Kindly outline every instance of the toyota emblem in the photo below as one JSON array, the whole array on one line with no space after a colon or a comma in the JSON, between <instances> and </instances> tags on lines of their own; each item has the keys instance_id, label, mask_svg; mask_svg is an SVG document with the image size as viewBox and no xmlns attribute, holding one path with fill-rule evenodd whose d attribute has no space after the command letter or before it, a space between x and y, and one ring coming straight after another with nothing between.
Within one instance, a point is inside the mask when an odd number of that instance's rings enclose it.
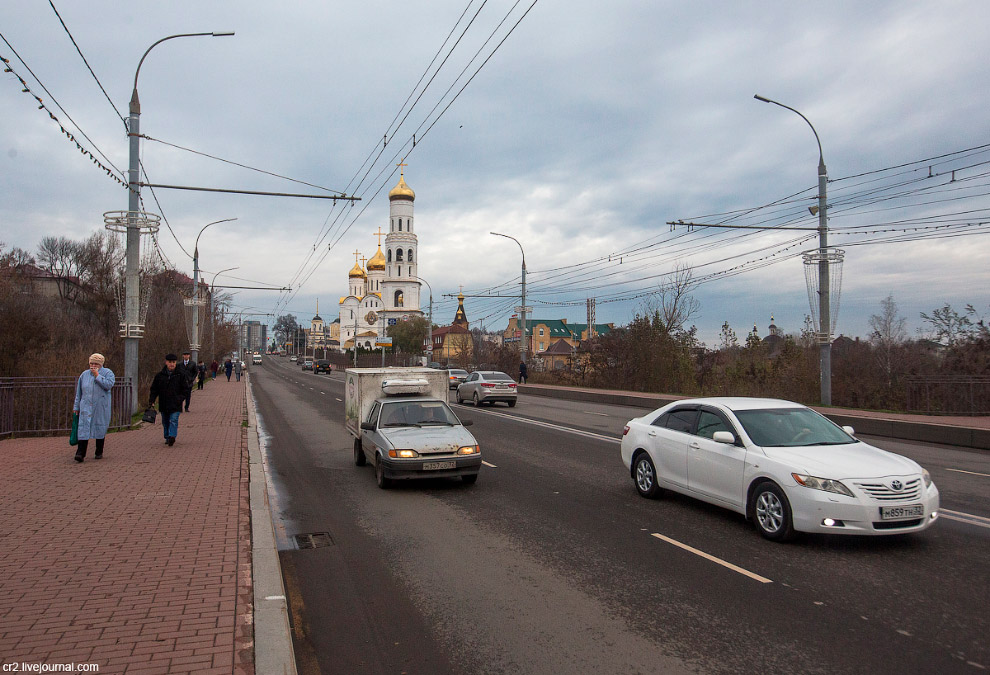
<instances>
[{"instance_id":1,"label":"toyota emblem","mask_svg":"<svg viewBox=\"0 0 990 675\"><path fill-rule=\"evenodd\" d=\"M899 491L902 490L903 486L902 482L898 480L893 480L890 485L891 489L895 491Z\"/></svg>"}]
</instances>

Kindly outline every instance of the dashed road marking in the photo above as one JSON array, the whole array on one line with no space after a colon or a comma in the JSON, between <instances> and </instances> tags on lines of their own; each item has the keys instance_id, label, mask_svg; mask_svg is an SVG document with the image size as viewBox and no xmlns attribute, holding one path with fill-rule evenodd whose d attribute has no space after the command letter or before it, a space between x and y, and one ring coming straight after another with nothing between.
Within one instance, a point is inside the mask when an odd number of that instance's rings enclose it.
<instances>
[{"instance_id":1,"label":"dashed road marking","mask_svg":"<svg viewBox=\"0 0 990 675\"><path fill-rule=\"evenodd\" d=\"M745 576L765 584L774 583L769 579L728 562L717 557L678 541L658 533L652 533L652 536L713 562Z\"/></svg>"},{"instance_id":2,"label":"dashed road marking","mask_svg":"<svg viewBox=\"0 0 990 675\"><path fill-rule=\"evenodd\" d=\"M488 462L484 460L481 462L486 466L493 468L497 468L497 466Z\"/></svg>"},{"instance_id":3,"label":"dashed road marking","mask_svg":"<svg viewBox=\"0 0 990 675\"><path fill-rule=\"evenodd\" d=\"M963 470L956 469L950 468L946 468L947 471L949 471L966 474L984 477L990 477L990 474Z\"/></svg>"},{"instance_id":4,"label":"dashed road marking","mask_svg":"<svg viewBox=\"0 0 990 675\"><path fill-rule=\"evenodd\" d=\"M990 518L975 515L962 512L954 511L943 508L939 510L939 517L976 526L990 529Z\"/></svg>"}]
</instances>

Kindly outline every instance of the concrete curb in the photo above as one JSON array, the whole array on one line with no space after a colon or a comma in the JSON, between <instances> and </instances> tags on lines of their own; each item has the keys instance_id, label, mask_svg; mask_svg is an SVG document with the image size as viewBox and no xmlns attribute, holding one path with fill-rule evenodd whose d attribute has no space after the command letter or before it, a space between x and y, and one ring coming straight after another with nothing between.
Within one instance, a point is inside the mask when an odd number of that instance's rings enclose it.
<instances>
[{"instance_id":1,"label":"concrete curb","mask_svg":"<svg viewBox=\"0 0 990 675\"><path fill-rule=\"evenodd\" d=\"M297 673L292 642L287 603L275 540L274 528L268 500L267 485L258 432L257 418L250 378L247 374L248 441L250 476L250 496L254 606L254 642L255 672L266 675L273 674L292 675Z\"/></svg>"},{"instance_id":2,"label":"concrete curb","mask_svg":"<svg viewBox=\"0 0 990 675\"><path fill-rule=\"evenodd\" d=\"M990 429L958 426L942 423L889 418L880 413L872 413L868 411L844 412L810 406L838 424L852 426L858 434L869 435L963 447L981 450L990 450ZM549 385L519 385L520 393L577 401L584 401L644 408L651 410L688 397L630 392L614 392L554 387Z\"/></svg>"}]
</instances>

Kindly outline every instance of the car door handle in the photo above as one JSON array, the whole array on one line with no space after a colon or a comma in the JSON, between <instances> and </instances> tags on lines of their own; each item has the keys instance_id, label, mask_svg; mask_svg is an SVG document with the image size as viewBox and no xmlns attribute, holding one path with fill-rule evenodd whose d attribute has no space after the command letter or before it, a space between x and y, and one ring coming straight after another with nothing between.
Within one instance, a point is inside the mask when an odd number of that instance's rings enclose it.
<instances>
[{"instance_id":1,"label":"car door handle","mask_svg":"<svg viewBox=\"0 0 990 675\"><path fill-rule=\"evenodd\" d=\"M696 442L692 442L690 445L691 448L695 450L700 449L701 445Z\"/></svg>"},{"instance_id":2,"label":"car door handle","mask_svg":"<svg viewBox=\"0 0 990 675\"><path fill-rule=\"evenodd\" d=\"M656 437L657 433L655 431L651 431L647 434L651 437Z\"/></svg>"}]
</instances>

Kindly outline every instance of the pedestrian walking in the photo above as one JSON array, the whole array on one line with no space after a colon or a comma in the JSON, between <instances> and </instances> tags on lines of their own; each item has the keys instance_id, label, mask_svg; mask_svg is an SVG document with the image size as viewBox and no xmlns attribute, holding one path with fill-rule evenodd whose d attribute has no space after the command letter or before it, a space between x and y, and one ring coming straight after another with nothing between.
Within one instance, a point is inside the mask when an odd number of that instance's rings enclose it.
<instances>
[{"instance_id":1,"label":"pedestrian walking","mask_svg":"<svg viewBox=\"0 0 990 675\"><path fill-rule=\"evenodd\" d=\"M233 365L230 359L226 359L224 366L224 369L228 383L230 380L231 374L233 369Z\"/></svg>"},{"instance_id":2,"label":"pedestrian walking","mask_svg":"<svg viewBox=\"0 0 990 675\"><path fill-rule=\"evenodd\" d=\"M203 390L206 376L206 366L204 362L200 360L198 367L198 379L197 390Z\"/></svg>"},{"instance_id":3,"label":"pedestrian walking","mask_svg":"<svg viewBox=\"0 0 990 675\"><path fill-rule=\"evenodd\" d=\"M236 375L236 381L240 382L242 370L242 363L239 358L234 365L234 371Z\"/></svg>"},{"instance_id":4,"label":"pedestrian walking","mask_svg":"<svg viewBox=\"0 0 990 675\"><path fill-rule=\"evenodd\" d=\"M111 416L111 390L115 381L115 374L104 366L105 358L102 354L94 353L89 358L89 369L81 374L77 380L73 408L73 412L79 414L78 433L78 444L74 459L80 463L84 461L90 439L95 439L95 459L102 459L106 436Z\"/></svg>"},{"instance_id":5,"label":"pedestrian walking","mask_svg":"<svg viewBox=\"0 0 990 675\"><path fill-rule=\"evenodd\" d=\"M519 369L519 384L525 384L527 377L527 366L525 362L520 362Z\"/></svg>"},{"instance_id":6,"label":"pedestrian walking","mask_svg":"<svg viewBox=\"0 0 990 675\"><path fill-rule=\"evenodd\" d=\"M187 380L188 385L184 402L184 410L189 413L191 398L192 386L196 380L198 372L197 366L195 362L191 360L191 354L189 350L182 352L183 360L178 366L185 376Z\"/></svg>"},{"instance_id":7,"label":"pedestrian walking","mask_svg":"<svg viewBox=\"0 0 990 675\"><path fill-rule=\"evenodd\" d=\"M175 354L170 353L165 355L165 364L163 368L155 377L151 386L149 402L149 407L153 406L157 398L162 419L163 431L166 443L170 446L174 445L177 434L179 416L190 384L186 376L177 366L177 358Z\"/></svg>"},{"instance_id":8,"label":"pedestrian walking","mask_svg":"<svg viewBox=\"0 0 990 675\"><path fill-rule=\"evenodd\" d=\"M215 357L210 366L212 380L215 380L220 366Z\"/></svg>"}]
</instances>

